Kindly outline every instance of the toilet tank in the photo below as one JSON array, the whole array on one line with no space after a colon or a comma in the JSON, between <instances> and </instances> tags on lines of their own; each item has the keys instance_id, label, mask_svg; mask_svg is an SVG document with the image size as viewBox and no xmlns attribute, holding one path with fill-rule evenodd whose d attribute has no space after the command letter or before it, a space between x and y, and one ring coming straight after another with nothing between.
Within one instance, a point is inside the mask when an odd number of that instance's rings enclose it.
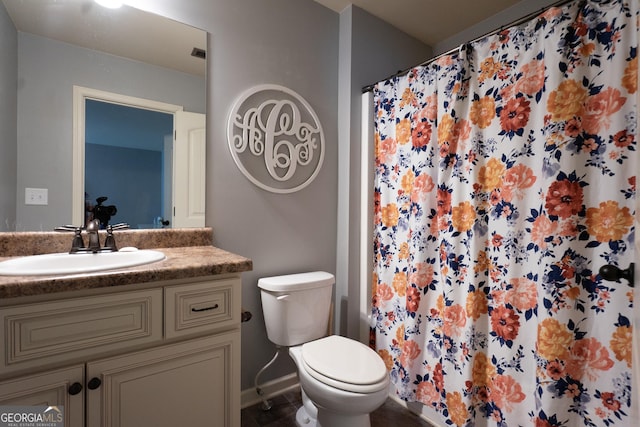
<instances>
[{"instance_id":1,"label":"toilet tank","mask_svg":"<svg viewBox=\"0 0 640 427\"><path fill-rule=\"evenodd\" d=\"M331 305L332 289L335 279L333 275L326 272L317 271L312 272L262 278L258 280L258 286L261 290L261 298L265 323L269 340L278 346L294 346L323 337L327 334L328 323Z\"/></svg>"}]
</instances>

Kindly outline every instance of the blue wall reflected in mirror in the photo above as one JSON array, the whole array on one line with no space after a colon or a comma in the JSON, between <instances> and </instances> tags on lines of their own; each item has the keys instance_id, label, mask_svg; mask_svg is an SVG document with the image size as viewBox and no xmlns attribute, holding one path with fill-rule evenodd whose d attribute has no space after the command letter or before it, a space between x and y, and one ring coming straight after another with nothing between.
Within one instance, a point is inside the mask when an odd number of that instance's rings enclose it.
<instances>
[{"instance_id":1,"label":"blue wall reflected in mirror","mask_svg":"<svg viewBox=\"0 0 640 427\"><path fill-rule=\"evenodd\" d=\"M111 219L110 224L126 222L133 228L152 228L160 226L158 219L171 219L171 188L173 115L119 104L87 99L85 106L85 203L90 211L99 197L108 197L102 204L116 206L117 212ZM91 213L86 211L85 218L90 217Z\"/></svg>"}]
</instances>

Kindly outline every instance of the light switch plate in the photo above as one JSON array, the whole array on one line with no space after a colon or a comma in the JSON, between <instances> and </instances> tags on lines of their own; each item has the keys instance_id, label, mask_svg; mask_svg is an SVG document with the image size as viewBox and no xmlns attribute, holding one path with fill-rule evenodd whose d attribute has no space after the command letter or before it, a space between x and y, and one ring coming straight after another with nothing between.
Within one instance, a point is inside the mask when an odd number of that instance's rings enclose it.
<instances>
[{"instance_id":1,"label":"light switch plate","mask_svg":"<svg viewBox=\"0 0 640 427\"><path fill-rule=\"evenodd\" d=\"M44 188L25 188L25 205L48 205L48 189Z\"/></svg>"}]
</instances>

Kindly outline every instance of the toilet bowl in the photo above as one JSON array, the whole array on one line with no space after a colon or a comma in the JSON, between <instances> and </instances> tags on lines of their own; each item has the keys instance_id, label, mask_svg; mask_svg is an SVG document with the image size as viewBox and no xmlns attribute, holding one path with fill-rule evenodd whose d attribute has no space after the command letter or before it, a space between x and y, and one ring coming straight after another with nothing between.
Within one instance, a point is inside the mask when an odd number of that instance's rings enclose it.
<instances>
[{"instance_id":1,"label":"toilet bowl","mask_svg":"<svg viewBox=\"0 0 640 427\"><path fill-rule=\"evenodd\" d=\"M298 411L296 417L298 427L370 427L369 413L381 406L388 397L390 380L385 364L376 352L360 342L336 335L326 336L331 305L332 288L336 278L329 273L319 271L313 272L263 278L258 280L268 338L278 349L287 348L298 369L298 375L301 388L303 405Z\"/></svg>"},{"instance_id":2,"label":"toilet bowl","mask_svg":"<svg viewBox=\"0 0 640 427\"><path fill-rule=\"evenodd\" d=\"M298 375L303 394L303 405L296 414L297 426L322 427L370 427L370 413L382 405L388 396L390 380L385 365L377 354L366 346L354 340L335 335L290 348L289 353L298 367Z\"/></svg>"}]
</instances>

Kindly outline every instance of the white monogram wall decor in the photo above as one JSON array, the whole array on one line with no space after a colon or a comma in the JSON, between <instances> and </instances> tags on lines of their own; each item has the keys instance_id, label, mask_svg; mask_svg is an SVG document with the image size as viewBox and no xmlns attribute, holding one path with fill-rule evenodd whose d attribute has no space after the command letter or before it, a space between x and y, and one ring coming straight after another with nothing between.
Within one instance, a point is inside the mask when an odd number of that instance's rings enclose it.
<instances>
[{"instance_id":1,"label":"white monogram wall decor","mask_svg":"<svg viewBox=\"0 0 640 427\"><path fill-rule=\"evenodd\" d=\"M285 87L277 85L259 85L248 90L239 96L232 108L228 119L227 138L232 157L240 170L249 180L259 187L275 193L289 193L297 191L309 185L317 175L322 165L325 151L324 136L322 127L317 116L309 104L297 93Z\"/></svg>"}]
</instances>

